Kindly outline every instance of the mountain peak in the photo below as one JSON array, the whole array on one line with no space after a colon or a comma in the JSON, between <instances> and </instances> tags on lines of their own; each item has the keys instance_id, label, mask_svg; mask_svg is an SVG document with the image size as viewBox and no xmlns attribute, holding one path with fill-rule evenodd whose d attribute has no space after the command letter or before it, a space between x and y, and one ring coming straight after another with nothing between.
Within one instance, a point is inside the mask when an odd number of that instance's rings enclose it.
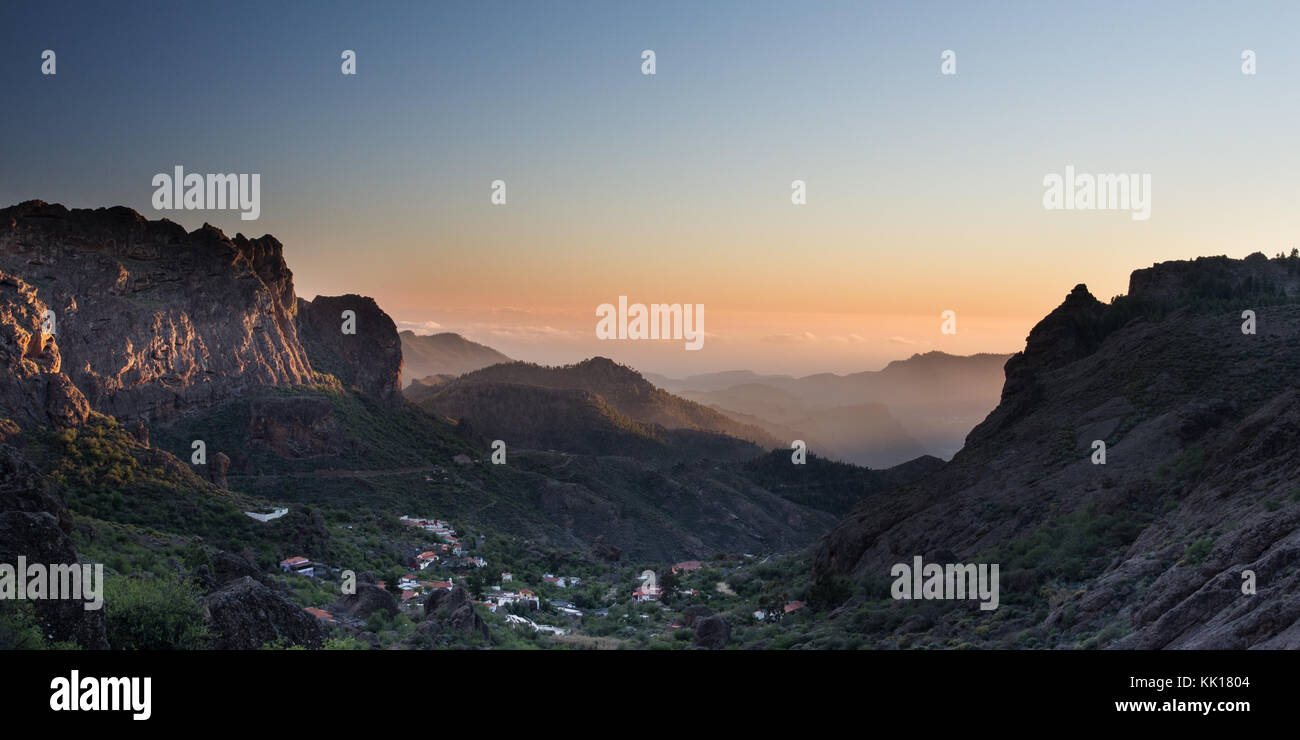
<instances>
[{"instance_id":1,"label":"mountain peak","mask_svg":"<svg viewBox=\"0 0 1300 740\"><path fill-rule=\"evenodd\" d=\"M492 348L475 342L453 332L442 332L430 335L417 334L410 330L404 330L399 334L405 365L405 376L412 380L432 376L448 375L453 376L462 375L492 365L512 362L511 358Z\"/></svg>"}]
</instances>

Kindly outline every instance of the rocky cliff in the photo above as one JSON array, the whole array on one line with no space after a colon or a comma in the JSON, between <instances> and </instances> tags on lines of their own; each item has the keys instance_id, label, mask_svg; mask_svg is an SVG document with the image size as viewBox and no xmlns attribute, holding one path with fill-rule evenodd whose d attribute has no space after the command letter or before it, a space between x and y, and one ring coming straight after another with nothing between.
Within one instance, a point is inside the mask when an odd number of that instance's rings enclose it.
<instances>
[{"instance_id":1,"label":"rocky cliff","mask_svg":"<svg viewBox=\"0 0 1300 740\"><path fill-rule=\"evenodd\" d=\"M189 233L170 220L150 221L128 208L83 210L31 201L0 210L0 271L5 272L10 297L27 306L18 323L30 327L30 311L51 309L60 368L96 410L124 419L167 420L187 408L232 398L258 385L292 385L311 381L312 368L298 339L294 319L297 308L291 273L284 262L281 244L269 235L250 240L241 235L230 238L208 225ZM29 347L25 357L41 354ZM24 285L36 289L29 296Z\"/></svg>"},{"instance_id":2,"label":"rocky cliff","mask_svg":"<svg viewBox=\"0 0 1300 740\"><path fill-rule=\"evenodd\" d=\"M916 483L861 503L825 538L816 555L814 577L823 585L844 577L888 582L891 565L920 556L933 563L1000 562L1002 605L997 619L971 621L969 610L953 609L875 636L882 641L947 640L994 646L1197 648L1300 647L1300 486L1300 425L1294 379L1300 370L1300 306L1295 301L1300 258L1270 260L1255 254L1245 260L1215 258L1163 264L1133 273L1129 295L1103 305L1079 285L1031 331L1024 351L1008 360L1002 400L948 466ZM1242 333L1243 310L1257 314L1257 334ZM1093 464L1094 441L1106 443L1105 464ZM1259 590L1246 594L1243 586L1249 579Z\"/></svg>"},{"instance_id":3,"label":"rocky cliff","mask_svg":"<svg viewBox=\"0 0 1300 740\"><path fill-rule=\"evenodd\" d=\"M399 403L403 362L402 345L394 322L376 303L372 298L351 294L337 297L318 296L311 303L298 298L297 323L300 337L315 368L334 375L345 385L386 402Z\"/></svg>"}]
</instances>

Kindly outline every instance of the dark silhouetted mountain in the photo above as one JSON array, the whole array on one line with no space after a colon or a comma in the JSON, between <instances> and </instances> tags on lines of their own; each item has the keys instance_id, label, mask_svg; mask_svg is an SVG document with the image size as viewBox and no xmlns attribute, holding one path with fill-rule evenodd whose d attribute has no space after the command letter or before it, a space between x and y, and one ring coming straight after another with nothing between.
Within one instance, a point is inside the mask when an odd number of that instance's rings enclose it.
<instances>
[{"instance_id":1,"label":"dark silhouetted mountain","mask_svg":"<svg viewBox=\"0 0 1300 740\"><path fill-rule=\"evenodd\" d=\"M299 298L296 320L299 335L314 369L334 376L345 385L386 402L399 402L404 351L391 318L383 312L372 298L350 294L336 297L317 296L311 303ZM350 332L343 331L346 322ZM349 319L342 318L349 311Z\"/></svg>"},{"instance_id":2,"label":"dark silhouetted mountain","mask_svg":"<svg viewBox=\"0 0 1300 740\"><path fill-rule=\"evenodd\" d=\"M760 451L752 445L774 447L788 444L771 438L759 428L739 423L718 412L654 387L634 370L599 356L568 367L547 367L521 362L496 365L470 373L439 386L439 390L421 404L424 408L455 420L466 420L479 433L489 439L518 440L518 446L593 454L618 454L619 445L629 445L624 454L650 449L701 443L703 434L725 435L746 444L733 445L725 440L715 440L711 444L733 446L729 457L752 457Z\"/></svg>"},{"instance_id":3,"label":"dark silhouetted mountain","mask_svg":"<svg viewBox=\"0 0 1300 740\"><path fill-rule=\"evenodd\" d=\"M1025 349L1006 362L1006 381L1000 402L947 466L888 495L864 500L828 535L815 558L815 578L822 589L844 577L868 585L868 596L848 602L836 622L885 645L970 643L985 646L1189 648L1300 648L1300 489L1297 485L1296 451L1300 446L1300 397L1294 383L1300 368L1300 258L1273 260L1257 253L1241 261L1220 257L1159 264L1131 274L1129 294L1101 304L1081 284L1029 333ZM891 565L916 557L939 563L1000 563L1001 607L983 613L967 603L924 601L929 612L909 620L911 604L887 599ZM1258 334L1242 333L1243 311L1256 312ZM1105 465L1092 463L1095 440L1106 443ZM1258 593L1243 594L1243 573L1256 576Z\"/></svg>"}]
</instances>

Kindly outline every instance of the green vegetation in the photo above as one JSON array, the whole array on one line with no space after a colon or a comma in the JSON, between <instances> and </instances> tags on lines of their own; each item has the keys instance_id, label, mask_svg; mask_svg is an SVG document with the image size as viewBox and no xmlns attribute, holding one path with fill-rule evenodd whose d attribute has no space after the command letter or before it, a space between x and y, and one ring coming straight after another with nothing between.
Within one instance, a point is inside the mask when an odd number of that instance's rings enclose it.
<instances>
[{"instance_id":1,"label":"green vegetation","mask_svg":"<svg viewBox=\"0 0 1300 740\"><path fill-rule=\"evenodd\" d=\"M127 650L184 650L203 649L209 645L209 634L204 620L197 590L187 582L176 578L160 577L151 579L111 576L106 579L104 602L107 638L113 648Z\"/></svg>"},{"instance_id":2,"label":"green vegetation","mask_svg":"<svg viewBox=\"0 0 1300 740\"><path fill-rule=\"evenodd\" d=\"M1187 548L1183 558L1179 561L1179 565L1201 565L1206 560L1213 549L1214 543L1212 538L1207 537L1198 539L1191 543Z\"/></svg>"},{"instance_id":3,"label":"green vegetation","mask_svg":"<svg viewBox=\"0 0 1300 740\"><path fill-rule=\"evenodd\" d=\"M42 633L39 622L36 617L34 604L30 601L6 599L0 601L0 651L19 650L75 650L79 648L74 642L48 642Z\"/></svg>"}]
</instances>

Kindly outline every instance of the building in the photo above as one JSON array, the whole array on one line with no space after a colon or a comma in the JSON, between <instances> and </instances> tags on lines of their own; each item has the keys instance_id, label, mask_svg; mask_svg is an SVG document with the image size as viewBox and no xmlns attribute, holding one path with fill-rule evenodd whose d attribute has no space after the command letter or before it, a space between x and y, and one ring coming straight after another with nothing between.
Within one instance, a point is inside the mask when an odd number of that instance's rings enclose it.
<instances>
[{"instance_id":1,"label":"building","mask_svg":"<svg viewBox=\"0 0 1300 740\"><path fill-rule=\"evenodd\" d=\"M524 589L518 592L493 592L489 597L489 601L493 603L499 608L508 606L514 604L521 604L532 609L540 609L540 600L532 590Z\"/></svg>"},{"instance_id":2,"label":"building","mask_svg":"<svg viewBox=\"0 0 1300 740\"><path fill-rule=\"evenodd\" d=\"M513 579L513 574L509 572L502 572L501 577L501 583L511 582Z\"/></svg>"},{"instance_id":3,"label":"building","mask_svg":"<svg viewBox=\"0 0 1300 740\"><path fill-rule=\"evenodd\" d=\"M299 556L294 556L281 561L280 566L283 572L290 572L309 577L314 576L315 571L314 564L306 558Z\"/></svg>"},{"instance_id":4,"label":"building","mask_svg":"<svg viewBox=\"0 0 1300 740\"><path fill-rule=\"evenodd\" d=\"M313 607L308 607L303 610L311 615L324 622L333 623L336 621L331 613L321 609Z\"/></svg>"},{"instance_id":5,"label":"building","mask_svg":"<svg viewBox=\"0 0 1300 740\"><path fill-rule=\"evenodd\" d=\"M634 591L632 595L635 600L643 602L656 601L660 598L661 590L657 584L645 583L640 586Z\"/></svg>"}]
</instances>

